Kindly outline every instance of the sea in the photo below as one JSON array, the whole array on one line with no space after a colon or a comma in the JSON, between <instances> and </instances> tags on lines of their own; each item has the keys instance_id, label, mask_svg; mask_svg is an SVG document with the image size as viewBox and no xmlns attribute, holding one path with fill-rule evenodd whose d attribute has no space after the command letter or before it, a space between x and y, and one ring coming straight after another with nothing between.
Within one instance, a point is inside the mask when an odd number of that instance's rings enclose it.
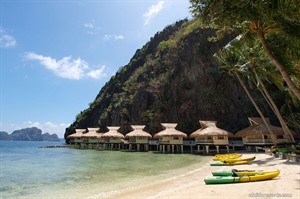
<instances>
[{"instance_id":1,"label":"sea","mask_svg":"<svg viewBox=\"0 0 300 199\"><path fill-rule=\"evenodd\" d=\"M155 152L134 152L87 150L68 148L38 148L44 146L64 145L64 142L16 141L0 141L0 198L7 199L11 198L15 199L56 198L54 199L101 198L106 198L127 190L131 190L138 186L146 185L168 179L173 179L206 163L209 157L191 154L163 154Z\"/></svg>"}]
</instances>

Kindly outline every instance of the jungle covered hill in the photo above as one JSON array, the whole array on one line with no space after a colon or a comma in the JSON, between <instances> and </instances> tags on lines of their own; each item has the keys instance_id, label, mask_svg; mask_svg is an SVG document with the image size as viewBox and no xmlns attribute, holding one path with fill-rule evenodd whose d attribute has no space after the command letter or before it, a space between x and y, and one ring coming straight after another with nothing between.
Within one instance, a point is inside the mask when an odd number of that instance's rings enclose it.
<instances>
[{"instance_id":1,"label":"jungle covered hill","mask_svg":"<svg viewBox=\"0 0 300 199\"><path fill-rule=\"evenodd\" d=\"M79 112L74 121L66 130L65 137L75 132L76 128L98 127L103 131L107 130L105 126L120 126L125 127L129 124L145 124L148 132L154 134L161 128L159 124L165 122L178 123L177 128L189 134L200 127L199 120L217 120L217 126L232 132L237 131L248 126L248 117L260 117L237 78L221 68L214 55L236 37L240 33L234 32L226 35L221 39L215 41L208 39L216 35L216 31L210 28L202 28L200 19L178 21L153 36L142 48L137 50L128 64L120 68L118 72L105 84L86 110ZM277 118L262 94L257 88L255 84L244 77L242 77L251 95L266 117L270 118L272 124L279 125ZM285 103L286 92L280 91L275 85L270 83L267 86L278 107L283 107ZM292 107L295 113L300 112L296 107ZM290 121L296 121L294 117Z\"/></svg>"}]
</instances>

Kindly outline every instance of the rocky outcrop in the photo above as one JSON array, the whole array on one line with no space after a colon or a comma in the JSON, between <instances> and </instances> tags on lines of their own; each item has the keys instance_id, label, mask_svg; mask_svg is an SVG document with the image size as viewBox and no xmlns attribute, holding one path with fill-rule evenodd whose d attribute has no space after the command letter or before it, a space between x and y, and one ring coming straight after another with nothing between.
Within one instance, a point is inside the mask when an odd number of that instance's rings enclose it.
<instances>
[{"instance_id":1,"label":"rocky outcrop","mask_svg":"<svg viewBox=\"0 0 300 199\"><path fill-rule=\"evenodd\" d=\"M0 131L0 140L10 140L11 139L10 135L6 132L4 131Z\"/></svg>"},{"instance_id":2,"label":"rocky outcrop","mask_svg":"<svg viewBox=\"0 0 300 199\"><path fill-rule=\"evenodd\" d=\"M42 134L42 131L39 129L35 127L31 127L33 128L27 128L13 131L12 134L9 134L5 132L0 132L0 140L10 140L27 141L60 141L60 140L56 134L49 135L51 134L48 133Z\"/></svg>"},{"instance_id":3,"label":"rocky outcrop","mask_svg":"<svg viewBox=\"0 0 300 199\"><path fill-rule=\"evenodd\" d=\"M44 133L43 135L42 133L43 141L59 141L59 139L57 135L55 134Z\"/></svg>"}]
</instances>

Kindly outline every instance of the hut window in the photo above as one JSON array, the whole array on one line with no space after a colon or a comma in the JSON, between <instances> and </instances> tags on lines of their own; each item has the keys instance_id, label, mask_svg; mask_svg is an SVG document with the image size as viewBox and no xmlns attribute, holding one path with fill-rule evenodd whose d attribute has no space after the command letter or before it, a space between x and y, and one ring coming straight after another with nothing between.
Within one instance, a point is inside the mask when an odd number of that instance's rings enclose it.
<instances>
[{"instance_id":1,"label":"hut window","mask_svg":"<svg viewBox=\"0 0 300 199\"><path fill-rule=\"evenodd\" d=\"M211 140L213 138L211 136L207 136L207 140Z\"/></svg>"},{"instance_id":2,"label":"hut window","mask_svg":"<svg viewBox=\"0 0 300 199\"><path fill-rule=\"evenodd\" d=\"M179 140L179 137L173 137L174 140Z\"/></svg>"},{"instance_id":3,"label":"hut window","mask_svg":"<svg viewBox=\"0 0 300 199\"><path fill-rule=\"evenodd\" d=\"M267 135L263 135L264 139L268 139L268 136Z\"/></svg>"},{"instance_id":4,"label":"hut window","mask_svg":"<svg viewBox=\"0 0 300 199\"><path fill-rule=\"evenodd\" d=\"M224 140L226 138L223 136L217 136L217 139L220 140Z\"/></svg>"},{"instance_id":5,"label":"hut window","mask_svg":"<svg viewBox=\"0 0 300 199\"><path fill-rule=\"evenodd\" d=\"M277 135L277 139L284 139L284 136L282 135Z\"/></svg>"}]
</instances>

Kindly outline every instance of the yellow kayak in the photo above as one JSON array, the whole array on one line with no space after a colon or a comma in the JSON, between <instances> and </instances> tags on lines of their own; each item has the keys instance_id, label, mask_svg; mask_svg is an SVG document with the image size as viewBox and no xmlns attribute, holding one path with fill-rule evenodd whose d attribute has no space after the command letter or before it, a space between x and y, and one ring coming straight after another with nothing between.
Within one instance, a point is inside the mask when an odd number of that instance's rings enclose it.
<instances>
[{"instance_id":1,"label":"yellow kayak","mask_svg":"<svg viewBox=\"0 0 300 199\"><path fill-rule=\"evenodd\" d=\"M240 182L249 182L258 181L271 179L276 177L281 173L279 172L281 171L277 170L273 172L271 172L260 174L256 174L252 176L243 176L240 178Z\"/></svg>"},{"instance_id":2,"label":"yellow kayak","mask_svg":"<svg viewBox=\"0 0 300 199\"><path fill-rule=\"evenodd\" d=\"M221 159L218 161L221 161L225 163L232 163L240 161L249 161L249 162L254 160L256 157L255 156L253 157L243 158L229 159L224 158L226 159Z\"/></svg>"},{"instance_id":3,"label":"yellow kayak","mask_svg":"<svg viewBox=\"0 0 300 199\"><path fill-rule=\"evenodd\" d=\"M212 172L212 175L215 176L234 176L232 177L241 176L250 176L258 174L273 173L277 171L278 170L243 170L231 169L233 170L217 171Z\"/></svg>"},{"instance_id":4,"label":"yellow kayak","mask_svg":"<svg viewBox=\"0 0 300 199\"><path fill-rule=\"evenodd\" d=\"M252 182L265 180L269 180L272 179L276 177L281 173L279 172L281 171L277 170L276 171L259 174L251 175L239 176L233 177L235 176L214 176L209 178L205 178L204 180L206 184L218 184L231 183L235 183Z\"/></svg>"},{"instance_id":5,"label":"yellow kayak","mask_svg":"<svg viewBox=\"0 0 300 199\"><path fill-rule=\"evenodd\" d=\"M213 160L217 161L215 160L230 159L234 159L238 158L242 156L242 154L232 153L230 154L218 154L214 156Z\"/></svg>"}]
</instances>

